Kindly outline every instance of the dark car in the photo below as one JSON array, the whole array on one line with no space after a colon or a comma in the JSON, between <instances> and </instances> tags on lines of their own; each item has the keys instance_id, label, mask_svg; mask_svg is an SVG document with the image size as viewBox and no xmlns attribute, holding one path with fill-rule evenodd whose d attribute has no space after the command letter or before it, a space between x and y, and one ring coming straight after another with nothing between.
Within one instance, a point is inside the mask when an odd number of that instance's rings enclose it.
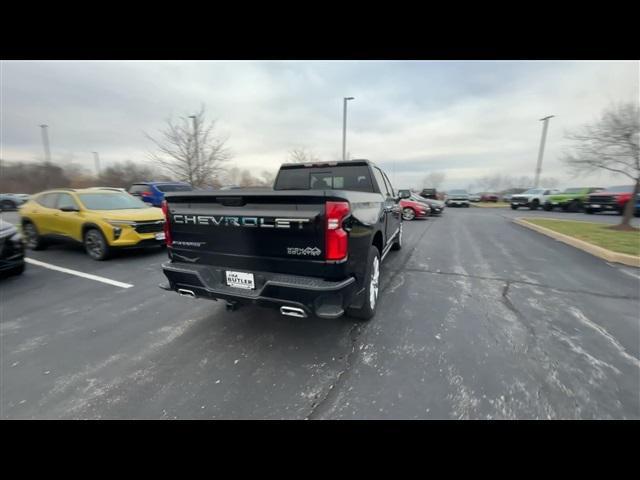
<instances>
[{"instance_id":1,"label":"dark car","mask_svg":"<svg viewBox=\"0 0 640 480\"><path fill-rule=\"evenodd\" d=\"M438 193L436 189L434 188L425 188L421 191L420 195L421 197L431 199L438 199Z\"/></svg>"},{"instance_id":2,"label":"dark car","mask_svg":"<svg viewBox=\"0 0 640 480\"><path fill-rule=\"evenodd\" d=\"M410 196L410 200L411 200L425 204L430 208L430 215L438 215L442 213L444 209L445 203L439 200L429 198L425 198L417 194L411 192ZM400 190L400 194L403 195L403 190Z\"/></svg>"},{"instance_id":3,"label":"dark car","mask_svg":"<svg viewBox=\"0 0 640 480\"><path fill-rule=\"evenodd\" d=\"M391 250L399 250L402 245L401 195L396 194L386 174L368 160L281 165L273 190L252 189L208 192L202 191L168 193L163 208L166 216L165 231L170 261L161 267L170 284L161 287L187 296L226 301L229 309L244 303L275 307L284 315L303 318L311 315L332 320L345 314L362 319L371 319L377 310L380 281L380 264Z\"/></svg>"},{"instance_id":4,"label":"dark car","mask_svg":"<svg viewBox=\"0 0 640 480\"><path fill-rule=\"evenodd\" d=\"M187 183L179 182L139 182L134 184L129 188L128 193L132 195L140 197L140 199L157 207L161 207L164 196L165 193L174 192L181 192L192 191L193 187Z\"/></svg>"},{"instance_id":5,"label":"dark car","mask_svg":"<svg viewBox=\"0 0 640 480\"><path fill-rule=\"evenodd\" d=\"M22 274L25 268L24 255L24 246L22 237L17 228L13 225L0 219L0 273L2 276Z\"/></svg>"}]
</instances>

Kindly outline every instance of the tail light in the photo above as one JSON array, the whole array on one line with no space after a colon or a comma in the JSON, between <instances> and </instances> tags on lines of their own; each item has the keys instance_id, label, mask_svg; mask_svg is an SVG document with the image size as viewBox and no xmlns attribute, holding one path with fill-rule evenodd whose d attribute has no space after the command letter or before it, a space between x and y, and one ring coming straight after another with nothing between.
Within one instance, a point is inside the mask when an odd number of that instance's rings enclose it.
<instances>
[{"instance_id":1,"label":"tail light","mask_svg":"<svg viewBox=\"0 0 640 480\"><path fill-rule=\"evenodd\" d=\"M343 221L350 213L349 202L338 202L326 201L326 233L325 256L326 260L341 260L347 257L348 243L348 237L347 233L343 228Z\"/></svg>"},{"instance_id":2,"label":"tail light","mask_svg":"<svg viewBox=\"0 0 640 480\"><path fill-rule=\"evenodd\" d=\"M172 240L170 227L169 214L169 210L167 201L163 200L161 208L165 218L165 221L163 225L163 229L165 236L165 242L167 246L172 246Z\"/></svg>"},{"instance_id":3,"label":"tail light","mask_svg":"<svg viewBox=\"0 0 640 480\"><path fill-rule=\"evenodd\" d=\"M150 197L152 196L152 192L148 191L142 191L141 194L143 197Z\"/></svg>"}]
</instances>

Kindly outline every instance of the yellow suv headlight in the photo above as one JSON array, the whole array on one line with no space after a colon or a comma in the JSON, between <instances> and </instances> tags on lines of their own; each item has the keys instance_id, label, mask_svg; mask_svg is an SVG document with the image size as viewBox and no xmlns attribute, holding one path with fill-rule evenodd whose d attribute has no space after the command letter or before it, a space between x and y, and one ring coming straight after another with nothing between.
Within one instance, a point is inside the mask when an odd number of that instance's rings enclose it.
<instances>
[{"instance_id":1,"label":"yellow suv headlight","mask_svg":"<svg viewBox=\"0 0 640 480\"><path fill-rule=\"evenodd\" d=\"M135 225L136 222L132 221L122 220L114 220L112 219L104 218L102 219L111 225L117 227L127 226L131 226Z\"/></svg>"}]
</instances>

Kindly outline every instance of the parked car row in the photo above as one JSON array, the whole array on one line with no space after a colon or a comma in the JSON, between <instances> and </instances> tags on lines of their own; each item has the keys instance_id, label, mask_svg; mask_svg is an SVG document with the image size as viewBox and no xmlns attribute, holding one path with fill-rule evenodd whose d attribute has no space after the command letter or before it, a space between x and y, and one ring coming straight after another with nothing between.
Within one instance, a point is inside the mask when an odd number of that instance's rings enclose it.
<instances>
[{"instance_id":1,"label":"parked car row","mask_svg":"<svg viewBox=\"0 0 640 480\"><path fill-rule=\"evenodd\" d=\"M441 215L445 206L443 202L434 198L436 195L435 189L426 189L419 195L409 189L400 189L399 193L401 197L400 203L403 219L407 221L413 220L417 218L425 218L431 215ZM421 195L423 194L429 195L426 198Z\"/></svg>"},{"instance_id":2,"label":"parked car row","mask_svg":"<svg viewBox=\"0 0 640 480\"><path fill-rule=\"evenodd\" d=\"M87 254L95 260L106 260L116 249L154 247L165 247L165 216L160 208L165 192L194 190L189 184L178 182L139 182L127 189L114 187L93 187L81 189L63 188L47 190L33 195L19 194L2 194L0 201L3 210L19 210L21 230L0 219L0 274L21 274L24 269L24 247L35 250L44 249L53 242L62 241L78 242L83 245Z\"/></svg>"},{"instance_id":3,"label":"parked car row","mask_svg":"<svg viewBox=\"0 0 640 480\"><path fill-rule=\"evenodd\" d=\"M583 211L588 214L611 211L622 215L633 194L634 187L627 185L606 188L598 187L586 187L568 188L563 191L545 188L535 188L517 195L513 195L511 199L511 207L514 211L521 207L525 207L531 210L542 208L546 211L557 209L570 212L576 212ZM635 214L640 216L640 196L636 201Z\"/></svg>"}]
</instances>

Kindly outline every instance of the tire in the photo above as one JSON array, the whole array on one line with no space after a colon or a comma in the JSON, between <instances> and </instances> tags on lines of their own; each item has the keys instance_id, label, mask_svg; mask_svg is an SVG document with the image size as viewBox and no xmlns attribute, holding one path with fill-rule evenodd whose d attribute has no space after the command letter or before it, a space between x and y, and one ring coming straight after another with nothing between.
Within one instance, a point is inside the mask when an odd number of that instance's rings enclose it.
<instances>
[{"instance_id":1,"label":"tire","mask_svg":"<svg viewBox=\"0 0 640 480\"><path fill-rule=\"evenodd\" d=\"M543 210L546 211L552 211L553 208L551 204L547 203L546 202L543 206Z\"/></svg>"},{"instance_id":2,"label":"tire","mask_svg":"<svg viewBox=\"0 0 640 480\"><path fill-rule=\"evenodd\" d=\"M37 227L33 223L29 221L24 221L22 228L25 238L25 245L28 249L35 250L44 250L47 246L46 241L38 232Z\"/></svg>"},{"instance_id":3,"label":"tire","mask_svg":"<svg viewBox=\"0 0 640 480\"><path fill-rule=\"evenodd\" d=\"M585 211L585 213L590 214L594 214L595 212L594 210L590 208L586 208Z\"/></svg>"},{"instance_id":4,"label":"tire","mask_svg":"<svg viewBox=\"0 0 640 480\"><path fill-rule=\"evenodd\" d=\"M347 308L347 315L354 318L362 320L370 320L376 313L378 303L379 287L380 259L380 253L376 246L371 245L369 250L367 270L365 277L365 283L364 302L361 308Z\"/></svg>"},{"instance_id":5,"label":"tire","mask_svg":"<svg viewBox=\"0 0 640 480\"><path fill-rule=\"evenodd\" d=\"M111 250L104 236L100 230L96 228L90 228L85 232L83 241L87 254L93 259L97 261L102 261L108 259L111 253Z\"/></svg>"},{"instance_id":6,"label":"tire","mask_svg":"<svg viewBox=\"0 0 640 480\"><path fill-rule=\"evenodd\" d=\"M4 211L15 210L17 207L15 203L10 200L3 200L0 204L0 211Z\"/></svg>"},{"instance_id":7,"label":"tire","mask_svg":"<svg viewBox=\"0 0 640 480\"><path fill-rule=\"evenodd\" d=\"M518 208L518 206L516 205L511 205L511 209L513 210L517 210Z\"/></svg>"},{"instance_id":8,"label":"tire","mask_svg":"<svg viewBox=\"0 0 640 480\"><path fill-rule=\"evenodd\" d=\"M530 203L529 208L531 210L536 210L538 209L540 205L538 200L536 199L535 199Z\"/></svg>"},{"instance_id":9,"label":"tire","mask_svg":"<svg viewBox=\"0 0 640 480\"><path fill-rule=\"evenodd\" d=\"M624 215L624 212L627 204L626 202L620 206L617 211L618 215Z\"/></svg>"},{"instance_id":10,"label":"tire","mask_svg":"<svg viewBox=\"0 0 640 480\"><path fill-rule=\"evenodd\" d=\"M401 221L399 229L399 233L391 247L391 251L392 250L396 251L401 249L402 247L403 224Z\"/></svg>"},{"instance_id":11,"label":"tire","mask_svg":"<svg viewBox=\"0 0 640 480\"><path fill-rule=\"evenodd\" d=\"M406 207L405 207L402 212L402 219L405 221L410 221L414 219L416 215L414 210L412 208Z\"/></svg>"},{"instance_id":12,"label":"tire","mask_svg":"<svg viewBox=\"0 0 640 480\"><path fill-rule=\"evenodd\" d=\"M570 202L566 208L566 210L573 213L578 212L581 210L582 206L581 202L577 200L574 200Z\"/></svg>"},{"instance_id":13,"label":"tire","mask_svg":"<svg viewBox=\"0 0 640 480\"><path fill-rule=\"evenodd\" d=\"M20 265L9 270L8 274L13 276L17 276L23 274L25 270L25 263L20 264Z\"/></svg>"}]
</instances>

